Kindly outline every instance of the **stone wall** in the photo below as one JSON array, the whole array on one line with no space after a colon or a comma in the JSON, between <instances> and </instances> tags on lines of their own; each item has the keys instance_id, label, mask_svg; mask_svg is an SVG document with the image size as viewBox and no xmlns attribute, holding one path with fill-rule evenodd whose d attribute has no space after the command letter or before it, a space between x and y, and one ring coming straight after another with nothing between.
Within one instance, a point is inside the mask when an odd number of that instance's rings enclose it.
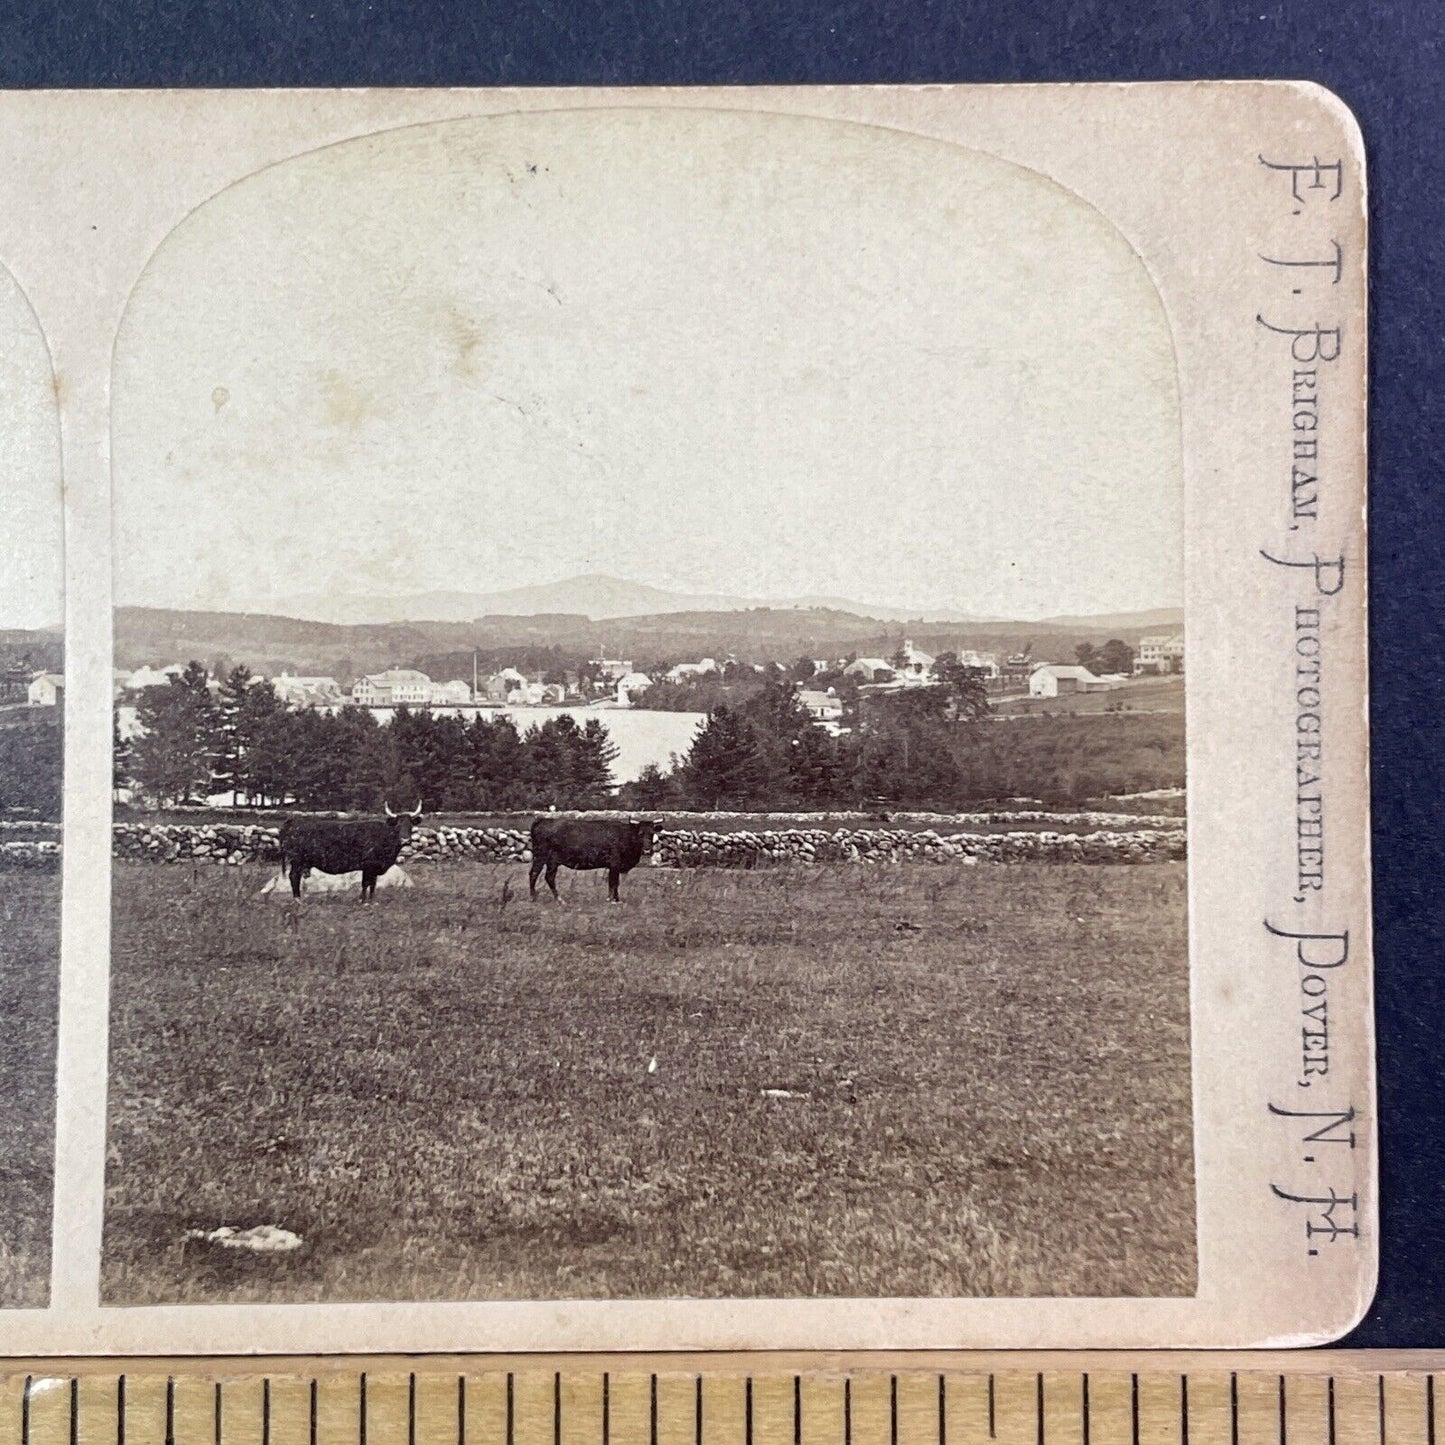
<instances>
[{"instance_id":1,"label":"stone wall","mask_svg":"<svg viewBox=\"0 0 1445 1445\"><path fill-rule=\"evenodd\" d=\"M662 830L657 835L653 864L674 867L757 867L784 863L875 862L957 863L1043 861L1099 863L1144 863L1185 857L1184 828L1132 827L1075 834L1033 829L1003 833L917 831L883 828L806 828L728 832L699 829ZM114 854L121 858L161 862L191 860L236 865L251 860L278 862L277 830L257 825L203 824L157 824L134 822L114 826ZM401 856L402 863L464 860L491 863L529 863L528 834L504 827L445 827L416 829Z\"/></svg>"}]
</instances>

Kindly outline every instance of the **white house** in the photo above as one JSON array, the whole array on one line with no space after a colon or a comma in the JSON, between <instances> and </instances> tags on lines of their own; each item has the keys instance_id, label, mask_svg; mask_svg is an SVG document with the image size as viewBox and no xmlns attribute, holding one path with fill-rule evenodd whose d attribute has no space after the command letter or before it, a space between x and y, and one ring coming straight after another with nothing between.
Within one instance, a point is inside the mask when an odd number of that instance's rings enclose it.
<instances>
[{"instance_id":1,"label":"white house","mask_svg":"<svg viewBox=\"0 0 1445 1445\"><path fill-rule=\"evenodd\" d=\"M297 676L284 671L271 680L273 689L278 699L287 706L300 707L312 707L333 705L341 701L342 691L335 678L327 676Z\"/></svg>"},{"instance_id":2,"label":"white house","mask_svg":"<svg viewBox=\"0 0 1445 1445\"><path fill-rule=\"evenodd\" d=\"M62 675L53 673L41 673L30 681L27 692L28 701L31 706L54 706L62 700L64 686L64 679Z\"/></svg>"},{"instance_id":3,"label":"white house","mask_svg":"<svg viewBox=\"0 0 1445 1445\"><path fill-rule=\"evenodd\" d=\"M1180 633L1171 635L1154 635L1142 637L1134 661L1133 668L1134 674L1165 674L1182 673L1184 669L1184 635Z\"/></svg>"},{"instance_id":4,"label":"white house","mask_svg":"<svg viewBox=\"0 0 1445 1445\"><path fill-rule=\"evenodd\" d=\"M843 714L843 703L832 689L825 691L802 689L797 695L800 704L815 722L834 723L840 720Z\"/></svg>"},{"instance_id":5,"label":"white house","mask_svg":"<svg viewBox=\"0 0 1445 1445\"><path fill-rule=\"evenodd\" d=\"M487 679L485 684L487 696L491 701L506 702L513 691L519 688L525 688L527 680L524 674L512 667L505 667Z\"/></svg>"},{"instance_id":6,"label":"white house","mask_svg":"<svg viewBox=\"0 0 1445 1445\"><path fill-rule=\"evenodd\" d=\"M429 700L432 706L457 706L471 703L473 699L472 690L469 684L461 680L452 680L447 683L431 683Z\"/></svg>"},{"instance_id":7,"label":"white house","mask_svg":"<svg viewBox=\"0 0 1445 1445\"><path fill-rule=\"evenodd\" d=\"M130 690L140 690L150 687L167 685L173 677L180 677L184 672L184 666L180 664L171 664L161 668L152 668L148 665L143 665L131 674L127 685Z\"/></svg>"},{"instance_id":8,"label":"white house","mask_svg":"<svg viewBox=\"0 0 1445 1445\"><path fill-rule=\"evenodd\" d=\"M631 671L617 680L617 702L622 707L632 706L635 698L652 686L652 680L647 674Z\"/></svg>"},{"instance_id":9,"label":"white house","mask_svg":"<svg viewBox=\"0 0 1445 1445\"><path fill-rule=\"evenodd\" d=\"M360 677L352 687L352 701L361 706L424 706L430 703L432 682L427 675L414 669L391 669L382 673Z\"/></svg>"},{"instance_id":10,"label":"white house","mask_svg":"<svg viewBox=\"0 0 1445 1445\"><path fill-rule=\"evenodd\" d=\"M540 706L546 701L546 688L539 682L528 682L524 680L520 683L515 685L507 692L506 701L510 706Z\"/></svg>"},{"instance_id":11,"label":"white house","mask_svg":"<svg viewBox=\"0 0 1445 1445\"><path fill-rule=\"evenodd\" d=\"M963 666L988 679L997 679L1000 675L1000 667L997 654L960 649L957 653L958 662Z\"/></svg>"},{"instance_id":12,"label":"white house","mask_svg":"<svg viewBox=\"0 0 1445 1445\"><path fill-rule=\"evenodd\" d=\"M915 684L930 681L935 658L915 646L911 639L905 639L901 648L901 666L894 669L901 681Z\"/></svg>"},{"instance_id":13,"label":"white house","mask_svg":"<svg viewBox=\"0 0 1445 1445\"><path fill-rule=\"evenodd\" d=\"M1029 692L1031 696L1049 698L1079 693L1111 690L1115 684L1093 674L1086 668L1076 665L1044 664L1034 670L1029 677Z\"/></svg>"},{"instance_id":14,"label":"white house","mask_svg":"<svg viewBox=\"0 0 1445 1445\"><path fill-rule=\"evenodd\" d=\"M665 680L672 683L679 683L707 675L721 673L721 668L715 659L708 657L695 662L677 664L665 674Z\"/></svg>"}]
</instances>

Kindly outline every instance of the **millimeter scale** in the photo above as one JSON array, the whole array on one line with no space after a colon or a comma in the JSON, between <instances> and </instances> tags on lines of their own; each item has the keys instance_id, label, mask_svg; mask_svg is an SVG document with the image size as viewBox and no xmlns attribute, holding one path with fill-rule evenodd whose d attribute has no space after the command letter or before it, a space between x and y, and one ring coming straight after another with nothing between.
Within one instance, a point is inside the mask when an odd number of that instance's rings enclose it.
<instances>
[{"instance_id":1,"label":"millimeter scale","mask_svg":"<svg viewBox=\"0 0 1445 1445\"><path fill-rule=\"evenodd\" d=\"M7 1361L0 1384L0 1445L995 1445L1434 1445L1445 1352L997 1353L862 1355L520 1356L48 1361Z\"/></svg>"}]
</instances>

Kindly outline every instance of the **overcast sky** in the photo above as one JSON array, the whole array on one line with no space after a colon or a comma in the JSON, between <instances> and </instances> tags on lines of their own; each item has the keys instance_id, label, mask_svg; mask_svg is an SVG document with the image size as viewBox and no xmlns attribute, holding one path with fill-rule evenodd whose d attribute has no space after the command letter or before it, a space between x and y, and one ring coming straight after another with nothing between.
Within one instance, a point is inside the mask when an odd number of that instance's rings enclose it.
<instances>
[{"instance_id":1,"label":"overcast sky","mask_svg":"<svg viewBox=\"0 0 1445 1445\"><path fill-rule=\"evenodd\" d=\"M136 289L118 341L114 401L118 600L160 606L257 610L295 593L502 589L593 571L680 590L772 597L831 592L879 603L1025 616L1174 606L1182 600L1182 475L1173 354L1160 303L1136 255L1104 218L1039 176L977 153L876 129L785 117L659 110L574 113L430 124L329 148L250 177L198 209L163 245Z\"/></svg>"},{"instance_id":2,"label":"overcast sky","mask_svg":"<svg viewBox=\"0 0 1445 1445\"><path fill-rule=\"evenodd\" d=\"M59 627L63 611L63 503L59 451L59 423L47 346L30 305L9 273L0 266L0 628Z\"/></svg>"}]
</instances>

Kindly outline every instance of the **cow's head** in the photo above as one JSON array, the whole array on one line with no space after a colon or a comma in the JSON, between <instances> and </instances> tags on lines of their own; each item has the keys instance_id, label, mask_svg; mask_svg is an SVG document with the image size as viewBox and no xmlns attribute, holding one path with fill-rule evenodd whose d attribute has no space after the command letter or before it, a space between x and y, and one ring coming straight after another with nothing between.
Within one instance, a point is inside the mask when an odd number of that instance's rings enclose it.
<instances>
[{"instance_id":1,"label":"cow's head","mask_svg":"<svg viewBox=\"0 0 1445 1445\"><path fill-rule=\"evenodd\" d=\"M654 849L656 832L661 828L661 823L656 820L630 820L630 827L641 844L641 851L644 856L650 856Z\"/></svg>"},{"instance_id":2,"label":"cow's head","mask_svg":"<svg viewBox=\"0 0 1445 1445\"><path fill-rule=\"evenodd\" d=\"M389 804L384 802L385 817L404 843L410 838L414 825L422 817L422 806L420 798L415 808L412 812L397 813L390 809Z\"/></svg>"}]
</instances>

